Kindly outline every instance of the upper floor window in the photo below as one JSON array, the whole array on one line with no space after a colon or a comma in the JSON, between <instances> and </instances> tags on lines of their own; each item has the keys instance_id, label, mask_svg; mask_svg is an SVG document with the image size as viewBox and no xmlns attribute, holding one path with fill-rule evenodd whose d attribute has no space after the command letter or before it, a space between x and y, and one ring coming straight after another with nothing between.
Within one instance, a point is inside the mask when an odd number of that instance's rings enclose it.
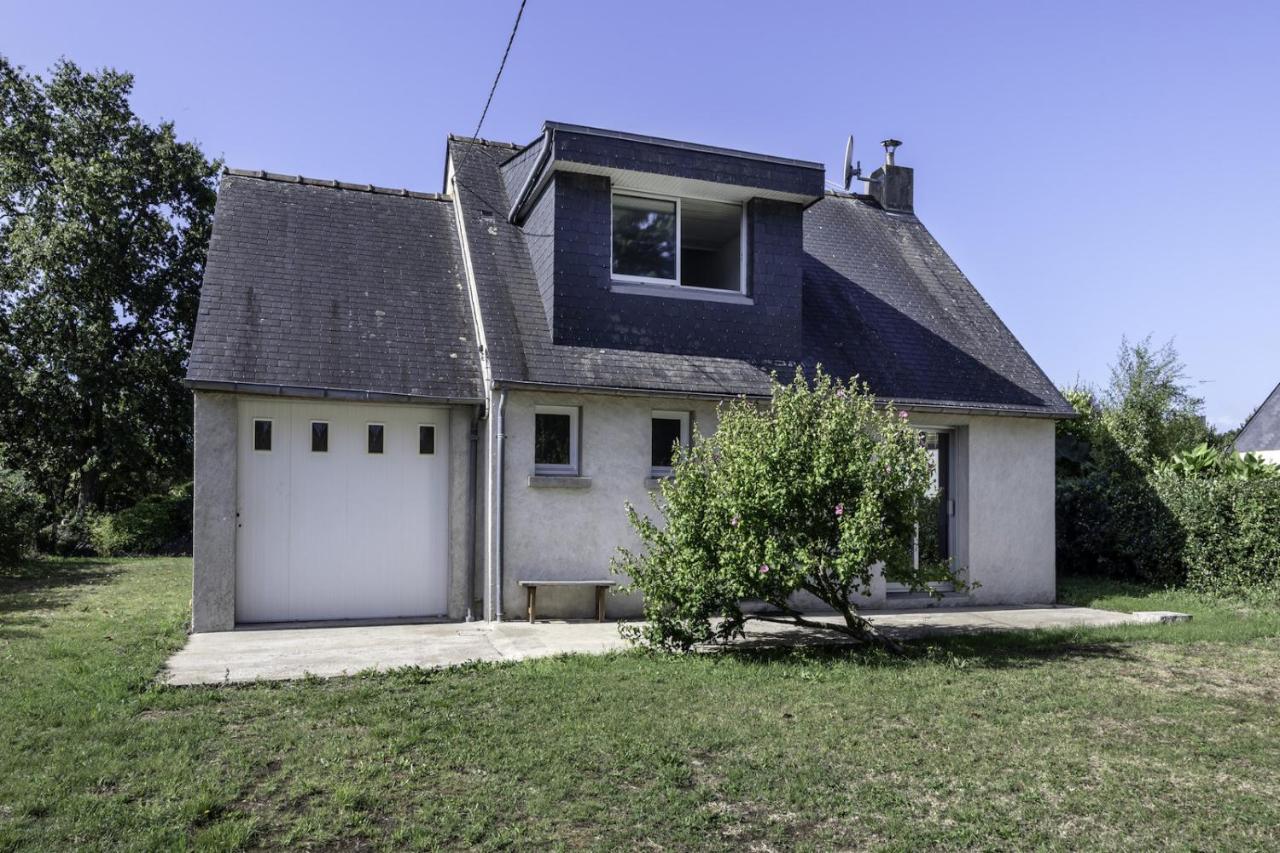
<instances>
[{"instance_id":1,"label":"upper floor window","mask_svg":"<svg viewBox=\"0 0 1280 853\"><path fill-rule=\"evenodd\" d=\"M688 198L676 199L616 192L612 195L612 274L614 279L738 292L744 292L745 211L743 205Z\"/></svg>"}]
</instances>

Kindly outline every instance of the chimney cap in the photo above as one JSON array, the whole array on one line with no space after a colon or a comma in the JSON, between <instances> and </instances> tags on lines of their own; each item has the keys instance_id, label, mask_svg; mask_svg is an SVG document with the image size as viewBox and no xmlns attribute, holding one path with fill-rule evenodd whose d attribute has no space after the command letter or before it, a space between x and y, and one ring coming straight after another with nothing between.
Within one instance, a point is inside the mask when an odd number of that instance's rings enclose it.
<instances>
[{"instance_id":1,"label":"chimney cap","mask_svg":"<svg viewBox=\"0 0 1280 853\"><path fill-rule=\"evenodd\" d=\"M895 155L896 149L903 143L899 140L890 138L886 139L881 142L886 152L885 161L885 166L895 166Z\"/></svg>"}]
</instances>

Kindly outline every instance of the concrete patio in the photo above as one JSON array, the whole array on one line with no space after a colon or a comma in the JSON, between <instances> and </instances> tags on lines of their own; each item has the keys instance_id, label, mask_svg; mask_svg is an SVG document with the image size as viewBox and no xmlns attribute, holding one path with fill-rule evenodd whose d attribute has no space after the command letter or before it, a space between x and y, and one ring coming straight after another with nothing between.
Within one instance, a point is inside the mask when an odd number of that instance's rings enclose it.
<instances>
[{"instance_id":1,"label":"concrete patio","mask_svg":"<svg viewBox=\"0 0 1280 853\"><path fill-rule=\"evenodd\" d=\"M569 653L602 653L628 647L618 633L618 623L547 621L534 624L514 622L432 623L251 628L191 635L185 647L170 658L158 679L167 684L188 685L297 679L308 675L328 677L409 666L437 668L477 661L511 661ZM1045 607L963 608L881 611L867 616L877 628L897 639L999 631L1086 626L1098 627L1180 620L1188 616L1166 613L1126 613L1078 607L1052 606ZM751 622L743 645L759 646L839 643L842 638L825 632L770 623ZM838 617L820 613L809 618L834 622Z\"/></svg>"}]
</instances>

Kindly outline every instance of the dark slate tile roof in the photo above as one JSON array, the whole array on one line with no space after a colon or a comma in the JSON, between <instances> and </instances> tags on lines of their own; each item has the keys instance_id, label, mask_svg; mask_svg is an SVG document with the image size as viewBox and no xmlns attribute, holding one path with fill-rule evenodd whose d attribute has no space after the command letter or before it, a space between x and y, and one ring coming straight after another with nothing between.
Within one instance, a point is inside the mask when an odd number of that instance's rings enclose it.
<instances>
[{"instance_id":1,"label":"dark slate tile roof","mask_svg":"<svg viewBox=\"0 0 1280 853\"><path fill-rule=\"evenodd\" d=\"M818 362L839 375L859 374L878 395L900 402L920 402L944 406L1041 411L1052 414L1071 414L1072 408L915 215L886 212L870 199L830 194L806 212L804 228L805 265L802 307L805 360L809 367Z\"/></svg>"},{"instance_id":2,"label":"dark slate tile roof","mask_svg":"<svg viewBox=\"0 0 1280 853\"><path fill-rule=\"evenodd\" d=\"M915 216L887 213L866 197L828 195L805 211L802 346L805 366L820 363L842 376L861 375L880 398L926 406L1065 416L1073 410ZM713 358L667 353L554 345L523 233L504 218L511 201L498 165L513 157L511 146L453 137L448 148L458 176L458 188L494 379L499 382L717 395L768 393L770 371L787 380L795 366L765 360Z\"/></svg>"},{"instance_id":3,"label":"dark slate tile roof","mask_svg":"<svg viewBox=\"0 0 1280 853\"><path fill-rule=\"evenodd\" d=\"M1235 446L1237 451L1243 452L1273 450L1280 449L1280 385L1279 384L1247 422L1236 439Z\"/></svg>"},{"instance_id":4,"label":"dark slate tile roof","mask_svg":"<svg viewBox=\"0 0 1280 853\"><path fill-rule=\"evenodd\" d=\"M231 383L269 388L323 390L368 395L473 400L483 398L479 357L452 204L434 195L231 171L222 178L187 379L194 386Z\"/></svg>"}]
</instances>

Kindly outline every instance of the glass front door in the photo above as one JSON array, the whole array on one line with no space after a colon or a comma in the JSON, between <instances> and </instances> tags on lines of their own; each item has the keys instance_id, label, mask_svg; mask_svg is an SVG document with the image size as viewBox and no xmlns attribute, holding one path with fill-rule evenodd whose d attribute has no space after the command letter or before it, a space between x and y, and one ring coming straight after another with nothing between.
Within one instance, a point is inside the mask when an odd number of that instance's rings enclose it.
<instances>
[{"instance_id":1,"label":"glass front door","mask_svg":"<svg viewBox=\"0 0 1280 853\"><path fill-rule=\"evenodd\" d=\"M918 517L914 550L914 561L917 571L921 564L951 563L953 552L953 532L954 502L951 491L952 469L952 432L937 430L921 430L931 465L931 483ZM891 593L908 591L908 586L890 581L886 590ZM954 587L948 581L929 584L938 591L951 591Z\"/></svg>"}]
</instances>

